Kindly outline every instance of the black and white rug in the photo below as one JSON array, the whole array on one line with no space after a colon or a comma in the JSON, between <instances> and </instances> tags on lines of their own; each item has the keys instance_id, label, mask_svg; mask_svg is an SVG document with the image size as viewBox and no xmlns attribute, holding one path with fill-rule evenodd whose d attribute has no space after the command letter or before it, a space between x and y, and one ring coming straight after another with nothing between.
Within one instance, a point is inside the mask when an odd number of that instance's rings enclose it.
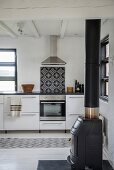
<instances>
[{"instance_id":1,"label":"black and white rug","mask_svg":"<svg viewBox=\"0 0 114 170\"><path fill-rule=\"evenodd\" d=\"M70 147L70 145L69 138L0 138L0 149L4 149L19 148L61 148Z\"/></svg>"},{"instance_id":2,"label":"black and white rug","mask_svg":"<svg viewBox=\"0 0 114 170\"><path fill-rule=\"evenodd\" d=\"M37 170L71 170L71 166L68 164L66 160L39 160L39 161L38 165ZM113 170L113 169L107 160L103 160L103 170Z\"/></svg>"}]
</instances>

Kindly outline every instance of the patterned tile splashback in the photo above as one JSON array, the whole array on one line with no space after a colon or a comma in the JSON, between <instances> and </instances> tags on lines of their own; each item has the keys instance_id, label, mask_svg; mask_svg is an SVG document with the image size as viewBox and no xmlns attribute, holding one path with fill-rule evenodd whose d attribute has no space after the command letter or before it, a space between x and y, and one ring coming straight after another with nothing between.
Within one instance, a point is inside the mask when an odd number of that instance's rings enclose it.
<instances>
[{"instance_id":1,"label":"patterned tile splashback","mask_svg":"<svg viewBox=\"0 0 114 170\"><path fill-rule=\"evenodd\" d=\"M40 91L43 93L64 93L65 91L65 67L41 67L40 70Z\"/></svg>"}]
</instances>

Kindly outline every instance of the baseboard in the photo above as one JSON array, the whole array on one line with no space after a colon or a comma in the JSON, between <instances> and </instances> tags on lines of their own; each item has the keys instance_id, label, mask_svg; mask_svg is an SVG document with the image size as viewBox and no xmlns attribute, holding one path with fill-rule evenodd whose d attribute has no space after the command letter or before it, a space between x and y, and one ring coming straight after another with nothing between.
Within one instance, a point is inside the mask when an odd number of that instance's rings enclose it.
<instances>
[{"instance_id":1,"label":"baseboard","mask_svg":"<svg viewBox=\"0 0 114 170\"><path fill-rule=\"evenodd\" d=\"M114 168L114 163L111 159L110 154L106 147L104 147L103 150L103 152L105 156L109 162L112 167Z\"/></svg>"}]
</instances>

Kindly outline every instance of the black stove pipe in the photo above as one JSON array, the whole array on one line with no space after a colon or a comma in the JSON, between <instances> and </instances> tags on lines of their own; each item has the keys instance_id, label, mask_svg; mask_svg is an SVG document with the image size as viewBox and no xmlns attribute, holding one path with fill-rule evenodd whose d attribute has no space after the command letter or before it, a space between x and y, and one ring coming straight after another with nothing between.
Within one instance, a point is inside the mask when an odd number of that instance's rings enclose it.
<instances>
[{"instance_id":1,"label":"black stove pipe","mask_svg":"<svg viewBox=\"0 0 114 170\"><path fill-rule=\"evenodd\" d=\"M72 135L71 140L71 146L70 155L67 159L69 163L71 166L71 170L81 170L86 168L96 170L102 170L102 122L99 118L98 120L99 114L99 57L100 37L100 22L102 22L99 19L95 20L86 20L86 55L85 84L85 118L83 117L78 117L78 118L72 127L71 132Z\"/></svg>"},{"instance_id":2,"label":"black stove pipe","mask_svg":"<svg viewBox=\"0 0 114 170\"><path fill-rule=\"evenodd\" d=\"M90 119L94 118L98 118L99 116L99 56L100 38L100 28L101 20L99 19L95 19L93 20L86 20L86 33L85 37L86 43L86 55L85 72L85 117Z\"/></svg>"}]
</instances>

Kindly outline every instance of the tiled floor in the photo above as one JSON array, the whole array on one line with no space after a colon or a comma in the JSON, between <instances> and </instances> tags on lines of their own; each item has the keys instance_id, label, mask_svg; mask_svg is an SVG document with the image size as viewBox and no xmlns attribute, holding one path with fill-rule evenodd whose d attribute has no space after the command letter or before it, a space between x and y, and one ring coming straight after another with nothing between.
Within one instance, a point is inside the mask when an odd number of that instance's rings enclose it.
<instances>
[{"instance_id":1,"label":"tiled floor","mask_svg":"<svg viewBox=\"0 0 114 170\"><path fill-rule=\"evenodd\" d=\"M0 170L37 170L38 160L66 160L70 152L70 148L39 148L35 149L31 148L31 149L26 148L20 149L21 148L17 148L15 149L0 149ZM13 138L40 138L38 137L45 138L66 138L70 138L71 136L71 134L70 133L58 132L50 132L46 133L44 132L40 133L36 132L22 132L24 133L18 132L10 132L7 134L1 134L0 132L0 137ZM106 159L105 157L104 155L104 159Z\"/></svg>"},{"instance_id":2,"label":"tiled floor","mask_svg":"<svg viewBox=\"0 0 114 170\"><path fill-rule=\"evenodd\" d=\"M37 170L38 160L62 160L66 159L69 154L70 148L40 148L36 149L36 148L34 149L0 149L0 170ZM17 133L0 134L0 137L7 137L12 138L10 137L21 138L28 138L36 138L43 137L47 138L51 137L56 138L60 137L61 138L66 137L64 138L69 137L70 139L70 135L71 134L62 132L56 133L58 132L50 133L29 133L26 132L24 133L15 132Z\"/></svg>"}]
</instances>

